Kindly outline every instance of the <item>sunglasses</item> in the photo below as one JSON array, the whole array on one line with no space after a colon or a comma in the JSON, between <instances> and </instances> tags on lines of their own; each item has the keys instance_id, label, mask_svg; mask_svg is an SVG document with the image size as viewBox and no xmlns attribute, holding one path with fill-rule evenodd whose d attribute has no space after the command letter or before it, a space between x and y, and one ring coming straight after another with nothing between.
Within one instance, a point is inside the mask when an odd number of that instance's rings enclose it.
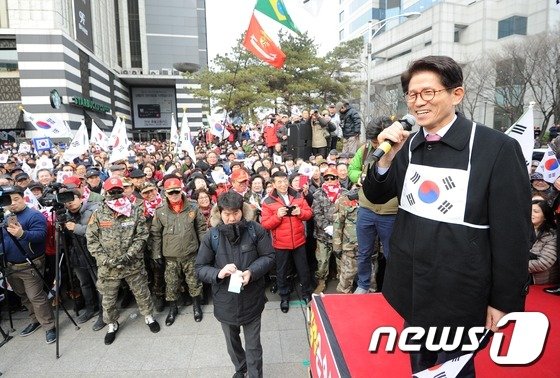
<instances>
[{"instance_id":1,"label":"sunglasses","mask_svg":"<svg viewBox=\"0 0 560 378\"><path fill-rule=\"evenodd\" d=\"M121 189L118 189L114 190L109 190L108 193L110 195L116 195L123 194L124 191Z\"/></svg>"},{"instance_id":2,"label":"sunglasses","mask_svg":"<svg viewBox=\"0 0 560 378\"><path fill-rule=\"evenodd\" d=\"M169 195L177 195L181 193L181 190L172 190L165 192Z\"/></svg>"},{"instance_id":3,"label":"sunglasses","mask_svg":"<svg viewBox=\"0 0 560 378\"><path fill-rule=\"evenodd\" d=\"M337 179L336 177L332 176L325 176L324 179L326 181L336 181Z\"/></svg>"}]
</instances>

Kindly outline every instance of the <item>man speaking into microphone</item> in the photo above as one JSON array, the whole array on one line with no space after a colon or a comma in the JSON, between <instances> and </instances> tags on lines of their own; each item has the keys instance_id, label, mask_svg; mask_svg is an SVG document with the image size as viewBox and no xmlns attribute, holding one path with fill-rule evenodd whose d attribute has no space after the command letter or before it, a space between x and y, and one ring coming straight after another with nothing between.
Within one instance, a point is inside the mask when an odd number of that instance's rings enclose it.
<instances>
[{"instance_id":1,"label":"man speaking into microphone","mask_svg":"<svg viewBox=\"0 0 560 378\"><path fill-rule=\"evenodd\" d=\"M397 195L399 206L390 243L391 254L387 264L382 294L405 320L405 326L430 327L469 327L482 326L495 331L495 325L507 312L523 311L527 285L527 270L531 231L530 214L530 192L527 170L521 149L517 141L493 129L469 120L455 110L465 95L461 68L453 59L445 56L429 56L413 62L401 76L402 87L409 111L416 119L421 131L411 134L396 123L383 130L378 137L378 142L392 141L392 148L370 167L364 181L364 194L372 203L383 203ZM428 351L424 340L419 340L420 350L410 354L413 374L465 354L460 347L453 351ZM474 377L474 363L471 358L458 376ZM447 339L453 340L454 332Z\"/></svg>"}]
</instances>

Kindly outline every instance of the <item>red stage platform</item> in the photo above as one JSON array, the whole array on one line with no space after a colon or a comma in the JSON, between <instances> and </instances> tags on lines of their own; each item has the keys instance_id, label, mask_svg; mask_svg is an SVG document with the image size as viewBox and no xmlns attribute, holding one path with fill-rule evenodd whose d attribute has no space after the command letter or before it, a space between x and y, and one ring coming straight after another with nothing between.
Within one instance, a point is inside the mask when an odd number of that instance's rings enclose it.
<instances>
[{"instance_id":1,"label":"red stage platform","mask_svg":"<svg viewBox=\"0 0 560 378\"><path fill-rule=\"evenodd\" d=\"M368 350L372 333L377 328L383 326L394 326L400 334L403 328L403 320L386 301L381 294L354 295L330 294L321 296L315 296L311 304L310 329L310 352L311 372L314 377L411 377L409 356L396 348L394 353L385 352L386 337L382 338L378 352L372 354ZM476 373L478 377L560 377L560 297L544 293L541 286L532 286L526 301L526 311L543 312L549 319L549 331L543 354L529 366L508 366L498 365L491 360L489 353L489 345L475 356Z\"/></svg>"}]
</instances>

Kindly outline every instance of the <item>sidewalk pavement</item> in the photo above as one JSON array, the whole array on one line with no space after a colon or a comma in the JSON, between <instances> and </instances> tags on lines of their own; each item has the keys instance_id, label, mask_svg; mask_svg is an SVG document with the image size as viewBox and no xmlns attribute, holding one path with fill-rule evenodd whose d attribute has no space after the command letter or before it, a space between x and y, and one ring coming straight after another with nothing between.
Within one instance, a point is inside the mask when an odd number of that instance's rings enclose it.
<instances>
[{"instance_id":1,"label":"sidewalk pavement","mask_svg":"<svg viewBox=\"0 0 560 378\"><path fill-rule=\"evenodd\" d=\"M45 329L39 328L32 336L20 337L19 332L29 323L26 311L13 314L15 332L9 332L15 337L0 348L0 373L5 377L35 376L48 377L80 376L135 377L169 376L178 377L231 377L235 371L227 353L220 323L213 317L213 305L203 305L204 317L201 323L194 322L191 306L180 308L179 316L170 328L165 325L167 309L155 316L162 328L158 334L151 334L135 305L121 311L119 332L114 343L109 346L104 345L104 338L107 328L97 332L92 331L91 327L96 318L82 325L77 331L64 312L60 309L60 358L56 359L55 344L47 345L45 341ZM264 377L308 377L309 355L309 346L307 334L306 309L302 301L292 300L288 314L281 313L278 295L267 292L268 302L262 315L261 339L263 347ZM9 328L7 314L3 313L1 325L6 332Z\"/></svg>"}]
</instances>

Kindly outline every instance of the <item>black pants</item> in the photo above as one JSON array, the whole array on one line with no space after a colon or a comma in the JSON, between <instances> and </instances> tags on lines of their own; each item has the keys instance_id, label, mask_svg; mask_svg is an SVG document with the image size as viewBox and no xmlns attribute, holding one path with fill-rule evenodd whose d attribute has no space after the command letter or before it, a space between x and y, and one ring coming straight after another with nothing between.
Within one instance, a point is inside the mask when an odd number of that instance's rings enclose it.
<instances>
[{"instance_id":1,"label":"black pants","mask_svg":"<svg viewBox=\"0 0 560 378\"><path fill-rule=\"evenodd\" d=\"M331 136L329 140L328 151L332 150L337 148L337 143L339 139L337 136Z\"/></svg>"},{"instance_id":2,"label":"black pants","mask_svg":"<svg viewBox=\"0 0 560 378\"><path fill-rule=\"evenodd\" d=\"M99 305L99 310L102 311L101 307L102 299L96 288L96 280L95 276L97 272L92 272L87 268L74 267L74 271L79 281L82 294L84 298L86 309L93 312L96 303L100 304Z\"/></svg>"},{"instance_id":3,"label":"black pants","mask_svg":"<svg viewBox=\"0 0 560 378\"><path fill-rule=\"evenodd\" d=\"M275 249L276 253L276 263L277 275L278 291L282 299L289 299L289 284L287 278L288 268L290 259L292 258L302 287L302 295L310 295L311 291L311 277L309 269L305 247L305 244L292 250L282 249Z\"/></svg>"},{"instance_id":4,"label":"black pants","mask_svg":"<svg viewBox=\"0 0 560 378\"><path fill-rule=\"evenodd\" d=\"M249 323L241 326L232 325L223 323L221 325L226 341L227 350L236 371L240 373L247 372L249 378L259 378L263 376L263 362L262 358L263 352L260 339L261 321L260 314L256 319ZM240 334L242 326L244 335L246 349L244 351L241 341Z\"/></svg>"},{"instance_id":5,"label":"black pants","mask_svg":"<svg viewBox=\"0 0 560 378\"><path fill-rule=\"evenodd\" d=\"M312 154L315 156L321 155L324 158L328 157L327 156L327 147L320 147L318 148L312 148Z\"/></svg>"}]
</instances>

